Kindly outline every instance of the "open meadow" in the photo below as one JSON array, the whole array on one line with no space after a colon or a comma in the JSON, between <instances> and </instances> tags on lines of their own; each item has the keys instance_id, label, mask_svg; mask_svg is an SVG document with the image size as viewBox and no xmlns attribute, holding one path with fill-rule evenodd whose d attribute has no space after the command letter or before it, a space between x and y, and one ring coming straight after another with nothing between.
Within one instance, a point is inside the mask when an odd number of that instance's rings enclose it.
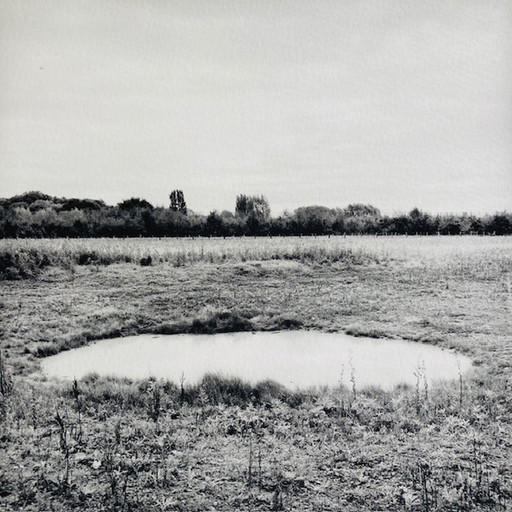
<instances>
[{"instance_id":1,"label":"open meadow","mask_svg":"<svg viewBox=\"0 0 512 512\"><path fill-rule=\"evenodd\" d=\"M266 510L337 511L506 511L512 507L512 282L512 237L470 236L397 237L392 235L270 238L54 239L0 240L0 340L0 510L49 511L262 511ZM135 381L91 375L75 382L52 380L41 374L40 359L100 339L148 333L170 334L299 329L347 333L383 339L398 338L452 349L472 358L473 368L453 381L429 385L419 377L415 386L398 386L390 392L358 386L355 374L352 386L327 389L291 390L269 381L251 385L241 379L207 375L199 385L153 380Z\"/></svg>"}]
</instances>

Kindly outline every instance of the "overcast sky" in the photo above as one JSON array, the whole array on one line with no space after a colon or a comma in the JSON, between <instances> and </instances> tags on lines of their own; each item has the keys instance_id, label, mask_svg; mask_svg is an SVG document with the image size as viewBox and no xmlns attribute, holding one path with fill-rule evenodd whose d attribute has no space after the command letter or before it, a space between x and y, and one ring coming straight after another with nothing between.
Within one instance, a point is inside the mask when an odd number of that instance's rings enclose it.
<instances>
[{"instance_id":1,"label":"overcast sky","mask_svg":"<svg viewBox=\"0 0 512 512\"><path fill-rule=\"evenodd\" d=\"M509 0L374 0L229 0L83 0L2 0L0 7L0 198L35 189L56 196L104 199L110 205L130 197L142 197L157 205L167 205L171 190L182 188L189 207L196 211L233 210L237 193L262 194L268 198L274 215L306 205L344 206L356 202L371 203L387 213L411 210L415 205L427 211L491 213L512 207L512 4Z\"/></svg>"}]
</instances>

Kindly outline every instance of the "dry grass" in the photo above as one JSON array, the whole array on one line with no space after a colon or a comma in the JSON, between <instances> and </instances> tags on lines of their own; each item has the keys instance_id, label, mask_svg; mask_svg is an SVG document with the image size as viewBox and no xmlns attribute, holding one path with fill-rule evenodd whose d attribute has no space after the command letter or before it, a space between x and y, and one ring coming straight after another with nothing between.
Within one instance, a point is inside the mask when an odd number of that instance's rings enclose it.
<instances>
[{"instance_id":1,"label":"dry grass","mask_svg":"<svg viewBox=\"0 0 512 512\"><path fill-rule=\"evenodd\" d=\"M512 341L510 327L512 239L495 237L417 238L334 237L313 239L173 240L123 240L124 250L109 248L107 240L92 241L92 249L155 256L158 249L170 255L188 245L193 256L176 266L173 257L143 268L138 264L47 266L35 280L3 281L0 309L4 360L2 379L15 385L0 401L0 447L7 456L0 458L0 497L7 510L142 510L146 511L205 510L374 510L437 511L507 510L511 506L512 414L510 396ZM138 382L91 377L74 385L46 381L39 375L36 354L63 349L103 336L144 332L182 332L187 329L224 330L235 324L259 330L301 325L310 329L337 330L435 343L467 353L476 363L474 374L430 390L401 388L392 391L339 389L292 395L267 382L256 389L240 381L209 377L200 386L180 388L180 383ZM23 243L52 247L84 241L10 241L17 251ZM362 255L358 262L328 257L343 251Z\"/></svg>"},{"instance_id":2,"label":"dry grass","mask_svg":"<svg viewBox=\"0 0 512 512\"><path fill-rule=\"evenodd\" d=\"M476 268L482 275L494 273L496 265L507 267L510 263L512 244L509 237L411 237L333 236L329 237L288 237L230 238L102 239L40 239L0 240L0 259L4 257L4 265L19 258L20 266L32 264L36 267L82 265L90 264L105 265L115 263L140 263L149 257L151 264L168 263L174 266L183 266L199 262L212 263L281 260L292 260L322 263L345 262L349 264L361 264L369 262L397 261L416 266L433 263L438 264L442 263L454 265L453 271L464 272Z\"/></svg>"}]
</instances>

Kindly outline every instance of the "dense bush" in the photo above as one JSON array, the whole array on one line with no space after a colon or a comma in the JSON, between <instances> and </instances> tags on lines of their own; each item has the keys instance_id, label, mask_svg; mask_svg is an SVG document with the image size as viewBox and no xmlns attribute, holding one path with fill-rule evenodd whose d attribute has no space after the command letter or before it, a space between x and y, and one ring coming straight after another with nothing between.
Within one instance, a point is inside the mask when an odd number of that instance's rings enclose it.
<instances>
[{"instance_id":1,"label":"dense bush","mask_svg":"<svg viewBox=\"0 0 512 512\"><path fill-rule=\"evenodd\" d=\"M51 266L58 266L62 268L70 268L72 262L65 252L58 252L32 248L23 248L15 251L11 251L7 249L0 250L0 279L8 279L12 280L19 279L24 279L36 277L42 269Z\"/></svg>"},{"instance_id":2,"label":"dense bush","mask_svg":"<svg viewBox=\"0 0 512 512\"><path fill-rule=\"evenodd\" d=\"M486 234L504 235L512 234L512 214L503 212L481 217L466 215L430 215L415 208L408 213L391 216L382 215L378 209L370 205L352 204L343 209L318 206L309 206L298 208L293 213L271 218L269 204L263 196L238 196L234 213L213 211L206 215L195 214L185 207L181 209L155 207L145 200L134 198L123 201L116 206L109 206L99 200L55 198L38 192L30 192L19 196L0 200L0 238L111 237L154 237L272 235L278 236L295 235L365 234L433 235Z\"/></svg>"}]
</instances>

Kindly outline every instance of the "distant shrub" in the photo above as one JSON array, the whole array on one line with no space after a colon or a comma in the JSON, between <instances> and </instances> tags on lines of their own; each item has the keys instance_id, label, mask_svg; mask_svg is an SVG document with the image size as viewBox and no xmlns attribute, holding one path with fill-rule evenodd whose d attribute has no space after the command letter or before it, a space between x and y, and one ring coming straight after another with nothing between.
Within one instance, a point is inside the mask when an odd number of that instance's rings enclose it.
<instances>
[{"instance_id":1,"label":"distant shrub","mask_svg":"<svg viewBox=\"0 0 512 512\"><path fill-rule=\"evenodd\" d=\"M34 277L34 268L23 263L16 255L8 253L0 254L0 278L7 280L11 280L24 279Z\"/></svg>"},{"instance_id":2,"label":"distant shrub","mask_svg":"<svg viewBox=\"0 0 512 512\"><path fill-rule=\"evenodd\" d=\"M140 265L143 266L151 266L152 264L152 258L150 254L149 256L141 258L140 261Z\"/></svg>"},{"instance_id":3,"label":"distant shrub","mask_svg":"<svg viewBox=\"0 0 512 512\"><path fill-rule=\"evenodd\" d=\"M92 252L84 252L79 254L78 257L77 261L78 265L86 265L98 262L98 256L96 252L94 251L90 251Z\"/></svg>"},{"instance_id":4,"label":"distant shrub","mask_svg":"<svg viewBox=\"0 0 512 512\"><path fill-rule=\"evenodd\" d=\"M0 253L0 279L8 280L29 279L37 277L42 269L51 265L57 260L52 254L33 248L28 249L22 248L14 251L5 250ZM66 258L61 258L63 259L59 262L61 266L67 266Z\"/></svg>"}]
</instances>

